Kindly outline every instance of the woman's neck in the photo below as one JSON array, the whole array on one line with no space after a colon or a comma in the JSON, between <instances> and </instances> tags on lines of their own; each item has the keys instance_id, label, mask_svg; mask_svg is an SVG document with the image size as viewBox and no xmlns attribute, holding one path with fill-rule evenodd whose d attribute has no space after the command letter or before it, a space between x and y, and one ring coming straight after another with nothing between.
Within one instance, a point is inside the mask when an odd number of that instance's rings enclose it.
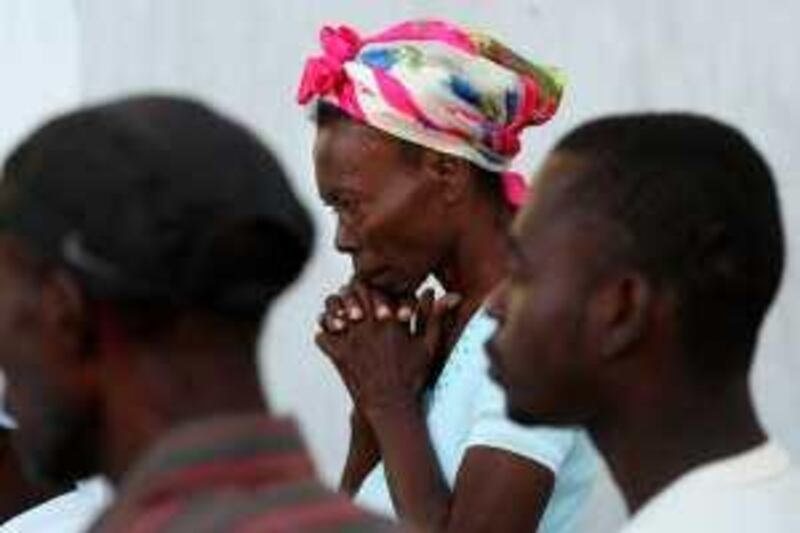
<instances>
[{"instance_id":1,"label":"woman's neck","mask_svg":"<svg viewBox=\"0 0 800 533\"><path fill-rule=\"evenodd\" d=\"M434 273L446 292L459 294L462 299L459 309L455 329L460 331L470 318L505 276L508 257L507 238L507 230L497 219L497 215L487 212L483 217L475 216L470 218L468 227L460 231L456 241L440 267Z\"/></svg>"}]
</instances>

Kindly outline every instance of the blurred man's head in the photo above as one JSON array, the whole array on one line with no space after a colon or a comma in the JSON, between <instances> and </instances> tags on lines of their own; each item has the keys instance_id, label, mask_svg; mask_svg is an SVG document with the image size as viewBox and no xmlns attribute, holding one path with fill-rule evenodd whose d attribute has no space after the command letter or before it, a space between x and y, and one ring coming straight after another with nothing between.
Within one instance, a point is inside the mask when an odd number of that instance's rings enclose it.
<instances>
[{"instance_id":1,"label":"blurred man's head","mask_svg":"<svg viewBox=\"0 0 800 533\"><path fill-rule=\"evenodd\" d=\"M110 418L169 394L180 368L187 368L178 351L197 352L197 366L203 367L201 352L221 339L241 339L244 349L217 360L219 379L236 366L235 357L253 358L258 324L268 304L296 277L311 251L311 222L292 192L282 169L267 149L245 129L197 102L165 97L143 97L124 100L79 111L54 120L35 132L7 159L0 188L0 336L0 364L8 372L10 409L21 425L15 437L20 450L38 473L57 480L85 477L101 468L104 447L119 443L99 441ZM119 389L142 386L128 406L114 394ZM201 397L184 400L203 403Z\"/></svg>"},{"instance_id":2,"label":"blurred man's head","mask_svg":"<svg viewBox=\"0 0 800 533\"><path fill-rule=\"evenodd\" d=\"M645 401L661 387L699 387L709 390L745 380L754 354L759 329L778 288L784 263L784 246L777 194L771 173L763 158L740 133L712 119L682 114L607 117L582 126L563 139L544 165L535 198L517 220L512 235L514 254L509 280L493 299L492 308L502 325L490 344L496 376L507 390L510 413L519 420L585 424L634 400Z\"/></svg>"}]
</instances>

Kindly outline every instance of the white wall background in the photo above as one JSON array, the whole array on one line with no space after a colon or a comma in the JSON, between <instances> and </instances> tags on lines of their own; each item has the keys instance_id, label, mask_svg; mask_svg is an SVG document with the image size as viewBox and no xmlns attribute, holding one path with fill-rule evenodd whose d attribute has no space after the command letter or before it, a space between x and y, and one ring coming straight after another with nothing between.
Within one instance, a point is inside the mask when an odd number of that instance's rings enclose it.
<instances>
[{"instance_id":1,"label":"white wall background","mask_svg":"<svg viewBox=\"0 0 800 533\"><path fill-rule=\"evenodd\" d=\"M43 2L38 7L26 0L0 0L0 160L5 158L6 154L24 132L52 112L78 103L81 92L79 61L79 45L77 17L71 0L52 0L45 6Z\"/></svg>"},{"instance_id":2,"label":"white wall background","mask_svg":"<svg viewBox=\"0 0 800 533\"><path fill-rule=\"evenodd\" d=\"M710 113L740 125L765 152L779 179L790 246L788 271L780 299L767 324L753 381L760 411L768 428L800 456L800 429L795 410L800 404L800 359L794 349L800 339L800 268L798 264L800 213L800 152L794 148L800 137L800 107L792 94L800 85L800 39L796 36L800 3L789 0L447 0L53 0L0 0L0 147L45 112L77 99L92 101L135 91L178 91L202 97L258 130L280 155L296 177L296 188L312 207L320 228L319 250L304 279L273 313L264 345L264 373L274 406L299 416L326 479L335 480L346 450L348 401L332 369L319 356L311 339L323 296L347 278L347 264L331 252L331 220L315 199L309 150L312 131L292 99L305 55L317 51L316 32L323 23L345 22L368 32L404 18L426 16L443 17L490 31L532 57L562 66L571 80L561 115L549 126L528 136L529 147L519 166L530 173L558 136L585 118L616 111L651 109L684 109ZM599 501L604 520L610 524L617 510L604 495Z\"/></svg>"}]
</instances>

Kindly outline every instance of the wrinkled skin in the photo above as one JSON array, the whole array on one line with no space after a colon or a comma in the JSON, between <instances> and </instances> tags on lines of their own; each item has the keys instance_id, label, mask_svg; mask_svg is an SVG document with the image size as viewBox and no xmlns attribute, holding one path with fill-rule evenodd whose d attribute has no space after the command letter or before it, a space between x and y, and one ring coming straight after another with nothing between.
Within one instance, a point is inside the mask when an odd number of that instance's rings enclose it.
<instances>
[{"instance_id":1,"label":"wrinkled skin","mask_svg":"<svg viewBox=\"0 0 800 533\"><path fill-rule=\"evenodd\" d=\"M355 279L388 295L409 297L440 266L453 230L449 227L440 183L419 172L399 142L378 131L352 121L339 121L319 128L314 153L317 182L320 197L335 213L337 225L335 243L338 251L351 257Z\"/></svg>"}]
</instances>

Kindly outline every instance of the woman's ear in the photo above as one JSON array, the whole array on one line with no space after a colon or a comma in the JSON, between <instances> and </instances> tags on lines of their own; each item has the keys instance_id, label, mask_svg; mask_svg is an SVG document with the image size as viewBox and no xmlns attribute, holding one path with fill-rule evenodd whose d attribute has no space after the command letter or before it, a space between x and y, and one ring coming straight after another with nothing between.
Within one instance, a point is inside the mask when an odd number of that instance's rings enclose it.
<instances>
[{"instance_id":1,"label":"woman's ear","mask_svg":"<svg viewBox=\"0 0 800 533\"><path fill-rule=\"evenodd\" d=\"M420 167L424 175L442 188L445 200L449 203L456 203L466 196L473 170L469 162L460 158L423 148L420 163Z\"/></svg>"}]
</instances>

